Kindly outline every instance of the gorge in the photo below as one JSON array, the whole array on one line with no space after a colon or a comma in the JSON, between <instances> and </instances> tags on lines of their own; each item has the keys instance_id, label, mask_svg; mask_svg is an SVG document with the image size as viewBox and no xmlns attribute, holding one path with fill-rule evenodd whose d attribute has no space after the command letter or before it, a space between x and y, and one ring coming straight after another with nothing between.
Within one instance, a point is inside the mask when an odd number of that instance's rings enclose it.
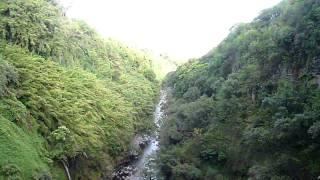
<instances>
[{"instance_id":1,"label":"gorge","mask_svg":"<svg viewBox=\"0 0 320 180\"><path fill-rule=\"evenodd\" d=\"M56 0L0 0L0 179L71 180L103 179L128 180L201 180L240 179L263 180L320 179L320 91L319 87L320 65L320 0L284 0L274 7L265 10L251 22L238 24L232 27L228 36L216 47L199 58L191 59L184 63L174 61L167 56L156 57L144 50L135 49L114 39L105 39L83 21L71 19L65 16L64 8ZM169 72L162 69L168 65L172 69L179 64L175 71Z\"/></svg>"}]
</instances>

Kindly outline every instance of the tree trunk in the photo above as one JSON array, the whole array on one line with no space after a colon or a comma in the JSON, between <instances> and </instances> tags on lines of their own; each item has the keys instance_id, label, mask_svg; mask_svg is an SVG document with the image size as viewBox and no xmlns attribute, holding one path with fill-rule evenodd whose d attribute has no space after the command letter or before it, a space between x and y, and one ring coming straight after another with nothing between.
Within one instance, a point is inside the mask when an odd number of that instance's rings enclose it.
<instances>
[{"instance_id":1,"label":"tree trunk","mask_svg":"<svg viewBox=\"0 0 320 180\"><path fill-rule=\"evenodd\" d=\"M68 178L68 180L72 180L70 175L68 167L65 161L63 160L61 160L61 161L63 165Z\"/></svg>"}]
</instances>

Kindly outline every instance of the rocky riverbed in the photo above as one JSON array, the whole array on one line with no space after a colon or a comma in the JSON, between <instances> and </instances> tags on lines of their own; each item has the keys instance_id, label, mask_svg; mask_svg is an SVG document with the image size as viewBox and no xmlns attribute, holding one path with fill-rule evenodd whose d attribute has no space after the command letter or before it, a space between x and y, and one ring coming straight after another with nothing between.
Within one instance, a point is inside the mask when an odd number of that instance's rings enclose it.
<instances>
[{"instance_id":1,"label":"rocky riverbed","mask_svg":"<svg viewBox=\"0 0 320 180\"><path fill-rule=\"evenodd\" d=\"M160 98L158 103L155 109L154 116L154 121L156 125L155 131L152 135L148 136L147 135L143 136L139 135L135 136L131 143L131 149L130 154L126 161L119 166L113 175L113 180L131 180L156 179L155 175L146 174L144 173L150 171L154 171L149 169L154 167L151 165L156 163L154 161L157 150L159 149L158 144L158 140L159 136L158 132L164 115L163 110L163 106L165 105L167 96L167 90L160 90Z\"/></svg>"},{"instance_id":2,"label":"rocky riverbed","mask_svg":"<svg viewBox=\"0 0 320 180\"><path fill-rule=\"evenodd\" d=\"M129 154L125 159L119 166L113 175L113 180L125 180L127 179L133 174L137 171L137 169L135 165L139 160L143 154L144 151L147 146L149 146L150 143L152 138L150 137L152 136L143 135L145 136L137 135L136 135L132 141L131 144L131 150Z\"/></svg>"}]
</instances>

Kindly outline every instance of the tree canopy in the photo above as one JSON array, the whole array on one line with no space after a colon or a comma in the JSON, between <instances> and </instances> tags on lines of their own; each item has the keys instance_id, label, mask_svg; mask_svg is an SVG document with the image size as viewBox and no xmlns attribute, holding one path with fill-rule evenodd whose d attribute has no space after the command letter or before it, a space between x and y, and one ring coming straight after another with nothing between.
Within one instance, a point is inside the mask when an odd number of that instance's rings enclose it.
<instances>
[{"instance_id":1,"label":"tree canopy","mask_svg":"<svg viewBox=\"0 0 320 180\"><path fill-rule=\"evenodd\" d=\"M159 165L164 176L169 179L316 179L320 174L319 153L319 114L320 94L319 85L320 35L320 3L316 0L284 0L278 5L264 11L249 24L240 24L231 29L230 34L222 43L200 59L193 60L179 67L177 71L168 75L166 82L172 89L172 93L167 110L167 116L161 134L161 151L159 159Z\"/></svg>"}]
</instances>

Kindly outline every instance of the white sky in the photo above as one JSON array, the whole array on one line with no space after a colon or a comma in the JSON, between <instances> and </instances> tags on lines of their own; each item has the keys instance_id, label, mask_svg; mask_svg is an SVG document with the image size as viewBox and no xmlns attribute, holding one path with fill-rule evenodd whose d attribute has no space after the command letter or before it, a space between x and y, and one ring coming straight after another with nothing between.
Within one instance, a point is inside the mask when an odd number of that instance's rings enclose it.
<instances>
[{"instance_id":1,"label":"white sky","mask_svg":"<svg viewBox=\"0 0 320 180\"><path fill-rule=\"evenodd\" d=\"M68 9L67 15L70 17L84 20L101 34L106 37L111 37L119 40L137 48L146 48L158 53L166 53L170 56L177 58L184 58L199 57L205 54L225 38L232 26L241 22L249 22L261 12L261 10L268 8L280 2L280 0L60 0L63 4L72 6Z\"/></svg>"}]
</instances>

